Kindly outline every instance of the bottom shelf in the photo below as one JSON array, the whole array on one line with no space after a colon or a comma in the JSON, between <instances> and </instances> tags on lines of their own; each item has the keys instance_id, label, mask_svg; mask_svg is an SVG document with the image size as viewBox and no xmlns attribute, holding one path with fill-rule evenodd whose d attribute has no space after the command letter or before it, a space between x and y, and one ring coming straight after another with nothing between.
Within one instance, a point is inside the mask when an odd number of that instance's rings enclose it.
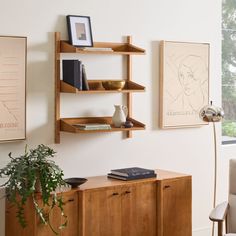
<instances>
[{"instance_id":1,"label":"bottom shelf","mask_svg":"<svg viewBox=\"0 0 236 236\"><path fill-rule=\"evenodd\" d=\"M106 132L126 131L140 130L144 130L145 129L145 125L131 118L127 118L127 120L131 121L133 123L133 127L131 128L127 128L123 127L119 128L115 128L113 124L112 123L112 117L81 117L79 118L61 118L60 121L60 130L62 131L76 133L87 133ZM75 124L91 124L89 123L109 124L111 125L111 129L107 130L104 129L100 130L82 130L76 127Z\"/></svg>"}]
</instances>

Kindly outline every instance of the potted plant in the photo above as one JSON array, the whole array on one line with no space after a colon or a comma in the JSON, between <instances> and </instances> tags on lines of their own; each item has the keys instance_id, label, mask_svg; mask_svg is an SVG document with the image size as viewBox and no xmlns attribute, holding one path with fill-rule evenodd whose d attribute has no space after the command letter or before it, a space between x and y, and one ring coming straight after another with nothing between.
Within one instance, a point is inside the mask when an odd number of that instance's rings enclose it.
<instances>
[{"instance_id":1,"label":"potted plant","mask_svg":"<svg viewBox=\"0 0 236 236\"><path fill-rule=\"evenodd\" d=\"M36 212L40 218L42 223L48 225L56 235L58 232L50 225L50 212L54 207L58 207L61 211L61 215L65 217L65 222L57 228L61 229L66 226L66 217L63 211L63 202L62 195L56 195L56 189L66 184L63 179L64 174L62 170L56 165L54 161L49 158L55 157L55 151L49 147L42 144L33 149L27 150L27 145L24 154L14 158L11 153L9 153L10 161L4 168L0 169L0 177L8 177L8 181L1 186L6 186L6 194L7 200L15 205L18 213L16 215L21 226L26 227L27 223L24 214L24 207L28 199L32 199ZM36 196L38 187L40 188L40 192L42 204L39 204ZM51 210L49 212L44 209L48 208Z\"/></svg>"}]
</instances>

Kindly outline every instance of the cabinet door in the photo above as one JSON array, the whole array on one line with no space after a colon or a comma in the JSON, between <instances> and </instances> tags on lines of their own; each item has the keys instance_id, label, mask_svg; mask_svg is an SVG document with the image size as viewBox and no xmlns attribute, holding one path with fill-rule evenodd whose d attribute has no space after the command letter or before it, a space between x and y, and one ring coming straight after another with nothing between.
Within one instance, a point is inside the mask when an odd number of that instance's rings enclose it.
<instances>
[{"instance_id":1,"label":"cabinet door","mask_svg":"<svg viewBox=\"0 0 236 236\"><path fill-rule=\"evenodd\" d=\"M163 181L162 189L163 193L163 212L162 210L163 216L163 236L192 236L191 213L191 178L182 178L177 180Z\"/></svg>"},{"instance_id":2,"label":"cabinet door","mask_svg":"<svg viewBox=\"0 0 236 236\"><path fill-rule=\"evenodd\" d=\"M72 193L63 196L63 200L64 204L63 206L65 215L67 216L67 225L65 228L60 230L59 228L66 220L62 215L61 217L61 211L58 207L54 207L50 212L50 221L51 225L53 228L58 234L58 235L65 236L78 236L78 204L77 193ZM44 226L46 225L41 224L40 220L37 216L36 225L37 223L37 236L55 236L55 234L48 225ZM47 210L49 211L49 207Z\"/></svg>"},{"instance_id":3,"label":"cabinet door","mask_svg":"<svg viewBox=\"0 0 236 236\"><path fill-rule=\"evenodd\" d=\"M8 236L27 236L31 235L34 236L35 228L34 220L35 218L35 214L33 209L33 204L32 200L28 200L24 208L24 213L27 225L25 228L22 227L18 221L17 214L18 209L11 203L10 203L6 200L5 220L5 235Z\"/></svg>"},{"instance_id":4,"label":"cabinet door","mask_svg":"<svg viewBox=\"0 0 236 236\"><path fill-rule=\"evenodd\" d=\"M57 232L60 233L60 231L58 228L61 224L61 212L59 208L58 207L54 207L51 211L49 207L46 207L45 210L46 213L50 212L49 215L49 219L51 227ZM42 224L40 219L38 215L36 215L35 220L36 218L36 223L35 221L36 227L36 235L39 236L55 236L55 234L52 230L49 225L46 225ZM39 200L38 199L39 205L42 205L42 202Z\"/></svg>"},{"instance_id":5,"label":"cabinet door","mask_svg":"<svg viewBox=\"0 0 236 236\"><path fill-rule=\"evenodd\" d=\"M122 205L121 203L122 209L122 236L156 236L156 182L151 182L147 183L142 183L134 185L130 187L124 187L122 190Z\"/></svg>"},{"instance_id":6,"label":"cabinet door","mask_svg":"<svg viewBox=\"0 0 236 236\"><path fill-rule=\"evenodd\" d=\"M121 211L120 188L107 188L99 190L93 191L94 190L84 192L83 199L83 204L84 202L83 208L84 214L80 213L84 216L82 230L80 227L80 235L83 236L121 236Z\"/></svg>"},{"instance_id":7,"label":"cabinet door","mask_svg":"<svg viewBox=\"0 0 236 236\"><path fill-rule=\"evenodd\" d=\"M73 194L65 196L64 199L65 205L63 206L64 208L64 212L67 217L67 224L66 228L61 230L61 235L64 236L78 236L78 195L77 193L73 193ZM62 225L65 221L65 217L61 217L61 223Z\"/></svg>"}]
</instances>

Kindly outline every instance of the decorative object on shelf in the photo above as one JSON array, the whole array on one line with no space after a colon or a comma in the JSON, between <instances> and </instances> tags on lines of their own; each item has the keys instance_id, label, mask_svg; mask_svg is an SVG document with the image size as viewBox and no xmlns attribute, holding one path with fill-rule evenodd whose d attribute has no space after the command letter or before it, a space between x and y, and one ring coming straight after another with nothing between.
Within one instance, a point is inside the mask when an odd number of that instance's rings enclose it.
<instances>
[{"instance_id":1,"label":"decorative object on shelf","mask_svg":"<svg viewBox=\"0 0 236 236\"><path fill-rule=\"evenodd\" d=\"M111 52L115 51L111 48L99 47L90 47L88 48L82 48L82 50L87 51L105 51Z\"/></svg>"},{"instance_id":2,"label":"decorative object on shelf","mask_svg":"<svg viewBox=\"0 0 236 236\"><path fill-rule=\"evenodd\" d=\"M126 106L122 105L114 105L115 109L115 111L113 115L112 120L113 123L116 128L120 128L126 121L126 118L128 114L128 110Z\"/></svg>"},{"instance_id":3,"label":"decorative object on shelf","mask_svg":"<svg viewBox=\"0 0 236 236\"><path fill-rule=\"evenodd\" d=\"M125 84L125 80L106 80L102 81L102 86L107 90L122 90L124 88Z\"/></svg>"},{"instance_id":4,"label":"decorative object on shelf","mask_svg":"<svg viewBox=\"0 0 236 236\"><path fill-rule=\"evenodd\" d=\"M87 78L87 76L84 64L82 64L82 90L84 91L88 91L89 90L89 86Z\"/></svg>"},{"instance_id":5,"label":"decorative object on shelf","mask_svg":"<svg viewBox=\"0 0 236 236\"><path fill-rule=\"evenodd\" d=\"M64 180L67 184L71 185L72 188L76 188L81 185L85 183L86 181L87 183L87 179L85 178L79 178L76 177L72 178L68 178Z\"/></svg>"},{"instance_id":6,"label":"decorative object on shelf","mask_svg":"<svg viewBox=\"0 0 236 236\"><path fill-rule=\"evenodd\" d=\"M210 45L206 43L174 42L170 41L162 41L160 45L160 124L161 128L175 128L199 126L206 123L200 119L199 114L200 109L209 102L209 51Z\"/></svg>"},{"instance_id":7,"label":"decorative object on shelf","mask_svg":"<svg viewBox=\"0 0 236 236\"><path fill-rule=\"evenodd\" d=\"M63 81L67 83L80 90L82 90L82 65L81 61L77 60L63 60L62 63L63 77Z\"/></svg>"},{"instance_id":8,"label":"decorative object on shelf","mask_svg":"<svg viewBox=\"0 0 236 236\"><path fill-rule=\"evenodd\" d=\"M216 133L215 122L221 122L224 116L224 112L222 108L212 105L212 100L209 105L204 106L200 111L199 115L201 119L205 122L212 122L213 124L213 128L214 146L214 178L213 197L213 208L215 208L216 204L216 198L217 180L217 148ZM214 224L213 222L212 231L212 236L214 236Z\"/></svg>"},{"instance_id":9,"label":"decorative object on shelf","mask_svg":"<svg viewBox=\"0 0 236 236\"><path fill-rule=\"evenodd\" d=\"M11 36L0 36L0 72L1 76L0 85L0 128L0 142L11 141L24 140L26 137L26 74L26 65L27 43L27 37Z\"/></svg>"},{"instance_id":10,"label":"decorative object on shelf","mask_svg":"<svg viewBox=\"0 0 236 236\"><path fill-rule=\"evenodd\" d=\"M93 123L92 123L87 123L89 124L74 124L75 127L82 130L110 130L111 128L110 124Z\"/></svg>"},{"instance_id":11,"label":"decorative object on shelf","mask_svg":"<svg viewBox=\"0 0 236 236\"><path fill-rule=\"evenodd\" d=\"M10 161L4 168L0 169L0 178L6 177L9 178L7 182L1 186L6 187L6 194L7 200L15 205L17 209L17 213L16 215L21 226L26 228L27 224L24 214L24 207L27 202L27 200L32 198L35 210L43 224L48 225L56 235L58 230L65 227L67 223L66 216L64 215L62 195L58 196L56 192L57 189L65 185L63 178L63 171L54 163L55 162L47 158L53 158L55 154L54 150L42 144L37 147L38 148L27 150L27 145L24 154L14 158L11 153L9 153ZM53 228L50 222L50 212L54 207L58 207L65 219L64 223L58 225L58 229ZM42 198L43 205L40 205L37 200L36 191L40 191ZM50 211L46 210L50 206Z\"/></svg>"},{"instance_id":12,"label":"decorative object on shelf","mask_svg":"<svg viewBox=\"0 0 236 236\"><path fill-rule=\"evenodd\" d=\"M81 16L71 15L67 15L67 23L69 38L70 43L74 46L83 47L93 47L93 42L91 26L90 17L88 16Z\"/></svg>"},{"instance_id":13,"label":"decorative object on shelf","mask_svg":"<svg viewBox=\"0 0 236 236\"><path fill-rule=\"evenodd\" d=\"M124 124L124 127L127 128L132 128L133 127L133 123L132 122L127 120Z\"/></svg>"}]
</instances>

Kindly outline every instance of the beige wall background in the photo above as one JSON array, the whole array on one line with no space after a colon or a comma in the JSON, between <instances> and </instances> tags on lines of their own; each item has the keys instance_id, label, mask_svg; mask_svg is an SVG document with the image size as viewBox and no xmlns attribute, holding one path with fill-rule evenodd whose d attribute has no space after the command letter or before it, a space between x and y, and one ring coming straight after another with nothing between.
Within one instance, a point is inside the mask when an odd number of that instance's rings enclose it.
<instances>
[{"instance_id":1,"label":"beige wall background","mask_svg":"<svg viewBox=\"0 0 236 236\"><path fill-rule=\"evenodd\" d=\"M176 1L166 0L122 0L118 1L112 0L74 0L26 1L7 0L1 2L0 27L0 35L19 35L28 37L27 109L27 140L23 142L5 143L0 145L0 168L6 165L10 151L17 155L23 152L26 143L33 147L39 144L43 143L52 147L58 152L56 161L64 171L65 177L76 176L84 177L98 175L105 175L110 169L131 166L139 166L149 168L161 168L191 174L193 178L193 236L208 236L211 225L208 219L212 204L213 168L213 141L211 125L196 128L165 130L160 130L158 126L159 112L159 40L169 40L197 42L209 42L211 46L210 59L210 98L215 104L220 105L221 99L221 29L221 0L180 0ZM146 93L134 94L133 113L135 118L145 123L147 127L146 131L134 132L132 139L125 139L121 133L76 135L65 133L61 135L61 144L54 145L54 138L54 31L60 31L63 39L67 39L67 33L65 16L69 14L74 15L87 15L91 17L93 35L94 41L122 41L126 35L132 35L135 44L146 49L146 55L134 57L133 62L133 80L146 86ZM61 112L64 117L83 115L112 115L114 111L113 104L124 104L126 99L119 95L89 95L79 96L63 94L62 99ZM93 56L78 57L85 63L89 79L112 78L121 78L125 76L124 61L123 57ZM226 199L228 159L220 151L220 138L218 144L220 157L218 199L220 201ZM4 236L4 200L0 200L0 235ZM74 55L64 55L63 58L74 58ZM220 135L220 125L216 126Z\"/></svg>"}]
</instances>

